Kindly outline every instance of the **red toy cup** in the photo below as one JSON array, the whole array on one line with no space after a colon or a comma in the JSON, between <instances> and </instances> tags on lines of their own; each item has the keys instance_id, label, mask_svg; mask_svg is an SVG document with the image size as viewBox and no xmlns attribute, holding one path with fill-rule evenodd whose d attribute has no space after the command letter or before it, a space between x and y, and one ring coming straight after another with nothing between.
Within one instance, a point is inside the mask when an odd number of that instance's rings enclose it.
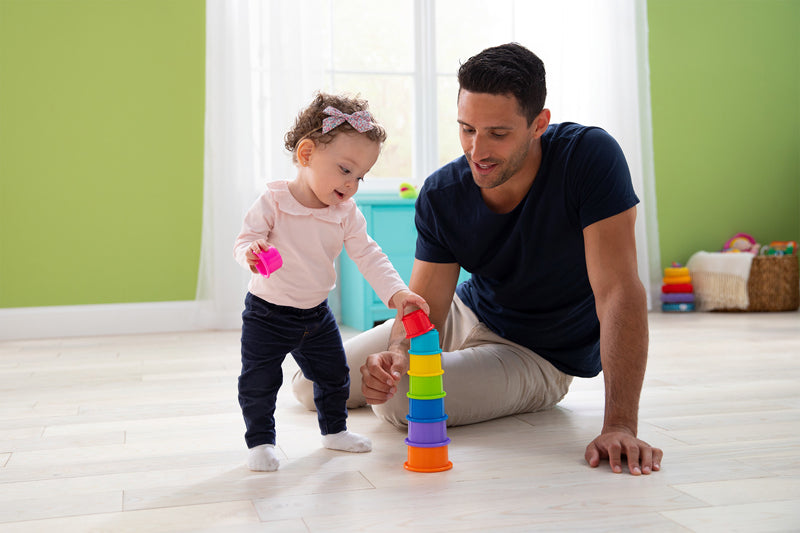
<instances>
[{"instance_id":1,"label":"red toy cup","mask_svg":"<svg viewBox=\"0 0 800 533\"><path fill-rule=\"evenodd\" d=\"M269 276L283 265L282 257L276 248L270 246L267 250L264 250L255 255L259 258L259 263L256 264L256 268L261 275L268 278Z\"/></svg>"},{"instance_id":2,"label":"red toy cup","mask_svg":"<svg viewBox=\"0 0 800 533\"><path fill-rule=\"evenodd\" d=\"M423 310L420 309L405 315L402 319L406 333L406 337L410 339L431 331L434 327Z\"/></svg>"}]
</instances>

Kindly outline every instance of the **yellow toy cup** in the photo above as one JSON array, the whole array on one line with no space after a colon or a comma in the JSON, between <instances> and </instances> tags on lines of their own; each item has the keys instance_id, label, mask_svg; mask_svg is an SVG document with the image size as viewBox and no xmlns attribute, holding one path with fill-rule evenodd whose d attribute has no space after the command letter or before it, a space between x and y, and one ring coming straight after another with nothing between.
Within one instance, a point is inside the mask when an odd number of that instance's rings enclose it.
<instances>
[{"instance_id":1,"label":"yellow toy cup","mask_svg":"<svg viewBox=\"0 0 800 533\"><path fill-rule=\"evenodd\" d=\"M410 359L410 364L408 374L411 376L434 376L444 374L441 365L441 354L427 355L421 355L413 353L409 353Z\"/></svg>"}]
</instances>

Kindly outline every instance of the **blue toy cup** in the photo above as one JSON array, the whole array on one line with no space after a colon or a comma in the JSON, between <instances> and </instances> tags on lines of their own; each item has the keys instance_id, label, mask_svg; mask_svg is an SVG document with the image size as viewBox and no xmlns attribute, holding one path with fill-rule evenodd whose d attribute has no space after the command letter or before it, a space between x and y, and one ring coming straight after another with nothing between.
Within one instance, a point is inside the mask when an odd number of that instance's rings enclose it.
<instances>
[{"instance_id":1,"label":"blue toy cup","mask_svg":"<svg viewBox=\"0 0 800 533\"><path fill-rule=\"evenodd\" d=\"M410 348L409 352L419 355L431 355L441 353L439 334L437 330L433 329L419 336L410 339Z\"/></svg>"},{"instance_id":2,"label":"blue toy cup","mask_svg":"<svg viewBox=\"0 0 800 533\"><path fill-rule=\"evenodd\" d=\"M445 417L444 397L435 399L421 399L409 398L409 417L415 420L438 420Z\"/></svg>"}]
</instances>

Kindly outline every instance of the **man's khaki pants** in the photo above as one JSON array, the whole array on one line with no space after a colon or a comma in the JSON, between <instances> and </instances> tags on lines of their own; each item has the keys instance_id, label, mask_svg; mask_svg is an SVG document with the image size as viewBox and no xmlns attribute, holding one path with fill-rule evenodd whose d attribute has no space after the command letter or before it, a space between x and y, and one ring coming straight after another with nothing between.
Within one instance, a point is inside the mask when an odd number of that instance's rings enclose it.
<instances>
[{"instance_id":1,"label":"man's khaki pants","mask_svg":"<svg viewBox=\"0 0 800 533\"><path fill-rule=\"evenodd\" d=\"M537 411L553 407L566 395L572 378L529 349L502 338L488 329L456 295L444 326L439 332L442 351L442 367L444 371L445 408L448 426L471 424L510 415ZM361 390L362 379L360 369L370 354L386 351L393 321L390 320L351 339L344 344L351 378L348 408L365 407L366 401ZM408 403L408 375L397 384L397 393L387 403L371 406L378 416L398 427L407 425ZM315 410L312 384L298 371L293 378L293 390L297 399L310 410Z\"/></svg>"}]
</instances>

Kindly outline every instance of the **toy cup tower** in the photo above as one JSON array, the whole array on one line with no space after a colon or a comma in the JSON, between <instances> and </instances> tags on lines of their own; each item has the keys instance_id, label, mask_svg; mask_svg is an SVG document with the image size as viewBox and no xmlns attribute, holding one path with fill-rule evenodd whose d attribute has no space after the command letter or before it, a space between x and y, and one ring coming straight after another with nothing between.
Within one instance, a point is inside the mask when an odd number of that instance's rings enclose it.
<instances>
[{"instance_id":1,"label":"toy cup tower","mask_svg":"<svg viewBox=\"0 0 800 533\"><path fill-rule=\"evenodd\" d=\"M440 472L452 468L452 462L448 460L448 445L450 441L446 434L446 424L447 416L444 411L443 370L441 364L441 351L438 332L421 309L402 317L407 336L410 340L409 391L407 395L409 399L408 436L405 441L408 447L408 461L403 464L406 469L417 472Z\"/></svg>"},{"instance_id":2,"label":"toy cup tower","mask_svg":"<svg viewBox=\"0 0 800 533\"><path fill-rule=\"evenodd\" d=\"M661 294L662 312L690 312L695 310L695 299L693 291L692 278L691 274L688 268L683 266L678 263L673 262L671 266L664 269L664 276Z\"/></svg>"}]
</instances>

